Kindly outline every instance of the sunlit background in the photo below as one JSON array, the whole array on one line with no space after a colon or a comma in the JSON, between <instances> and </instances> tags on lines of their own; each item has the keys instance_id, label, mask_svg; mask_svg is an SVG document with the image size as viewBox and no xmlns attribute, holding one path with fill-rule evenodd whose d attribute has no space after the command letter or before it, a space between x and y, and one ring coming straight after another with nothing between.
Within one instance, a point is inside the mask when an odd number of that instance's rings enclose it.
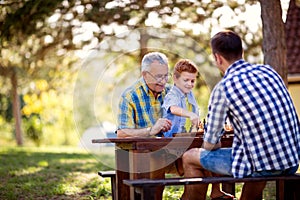
<instances>
[{"instance_id":1,"label":"sunlit background","mask_svg":"<svg viewBox=\"0 0 300 200\"><path fill-rule=\"evenodd\" d=\"M53 145L89 146L90 138L86 138L84 144L80 141L85 132L92 129L96 131L101 130L103 136L113 137L116 126L118 100L122 91L140 76L140 66L141 56L147 51L161 51L167 54L171 71L178 58L189 58L197 64L201 75L194 90L201 110L201 119L206 116L208 99L211 89L221 78L219 73L215 67L210 53L209 42L210 37L218 31L225 28L232 29L241 34L244 43L245 53L245 58L251 62L263 62L262 46L262 23L260 11L260 4L256 1L247 1L243 0L233 1L212 1L208 0L196 1L182 1L174 5L171 1L167 1L160 5L160 1L150 0L144 5L125 0L123 1L80 1L44 2L45 9L39 13L24 2L10 7L2 7L3 16L14 13L14 19L20 19L24 21L14 23L8 31L2 31L2 45L0 65L9 72L2 71L0 81L0 98L1 102L0 111L0 145ZM14 89L19 98L21 120L16 120L13 110L14 104L10 95ZM289 1L281 1L282 9L282 18L285 23ZM15 74L17 86L11 84L10 73ZM28 21L24 16L30 16L37 12L35 20ZM19 12L13 12L24 5ZM91 137L98 136L95 132Z\"/></svg>"}]
</instances>

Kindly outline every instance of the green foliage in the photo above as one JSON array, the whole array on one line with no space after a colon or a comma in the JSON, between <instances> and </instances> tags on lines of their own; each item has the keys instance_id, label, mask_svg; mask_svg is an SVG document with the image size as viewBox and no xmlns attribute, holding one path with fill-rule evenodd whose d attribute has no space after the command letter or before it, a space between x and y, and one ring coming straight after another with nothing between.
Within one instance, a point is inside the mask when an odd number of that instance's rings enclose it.
<instances>
[{"instance_id":1,"label":"green foliage","mask_svg":"<svg viewBox=\"0 0 300 200\"><path fill-rule=\"evenodd\" d=\"M100 186L99 185L99 184L92 186L95 188L99 187L98 188L98 190L95 190L94 193L95 199L112 199L112 197L110 181L109 179L102 179Z\"/></svg>"},{"instance_id":2,"label":"green foliage","mask_svg":"<svg viewBox=\"0 0 300 200\"><path fill-rule=\"evenodd\" d=\"M163 198L166 199L171 199L175 200L180 199L181 196L184 190L184 187L182 186L170 186L166 187L163 194Z\"/></svg>"},{"instance_id":3,"label":"green foliage","mask_svg":"<svg viewBox=\"0 0 300 200\"><path fill-rule=\"evenodd\" d=\"M9 122L11 121L13 117L12 104L10 98L5 95L4 95L0 93L0 116L2 116L5 121Z\"/></svg>"},{"instance_id":4,"label":"green foliage","mask_svg":"<svg viewBox=\"0 0 300 200\"><path fill-rule=\"evenodd\" d=\"M40 118L39 115L32 115L28 118L25 118L24 123L25 128L25 132L28 137L29 138L37 145L35 146L40 146L42 141L42 130L43 126Z\"/></svg>"},{"instance_id":5,"label":"green foliage","mask_svg":"<svg viewBox=\"0 0 300 200\"><path fill-rule=\"evenodd\" d=\"M201 77L194 91L204 118L211 88L218 82L220 76L213 66L213 60L210 56L209 39L216 28L228 28L234 30L244 37L245 57L257 62L261 60L261 24L254 25L258 28L253 31L253 25L242 15L253 6L258 5L258 1L212 1L157 1L153 3L142 1L119 1L103 0L99 1L89 0L82 1L48 0L5 0L1 2L0 31L0 77L0 94L7 97L11 84L7 81L14 70L18 75L18 92L32 100L35 94L37 98L22 109L22 114L28 116L32 113L39 114L43 127L41 140L42 144L70 144L74 145L82 133L89 127L106 120L116 123L116 103L121 90L127 84L131 83L134 77L139 75L139 68L141 57L146 51L160 50L167 54L170 60L171 68L179 58L188 58L192 60L198 65ZM74 136L72 92L82 55L92 48L100 55L90 59L96 62L94 71L83 74L92 80L82 90L74 92L74 107L80 114L74 114L79 135ZM8 108L9 102L0 96L0 110L3 119L11 119L11 113ZM229 13L234 23L224 25L224 16ZM102 76L113 70L112 80L106 81ZM1 127L1 135L9 134L5 130ZM167 38L177 32L177 37ZM42 96L49 96L48 101L44 100ZM134 72L131 77L126 76L129 72ZM101 68L102 63L110 69ZM37 133L37 129L32 129L31 133ZM46 83L46 89L39 88ZM56 102L58 106L53 106L52 102ZM48 95L54 91L55 95ZM94 94L100 91L100 95Z\"/></svg>"},{"instance_id":6,"label":"green foliage","mask_svg":"<svg viewBox=\"0 0 300 200\"><path fill-rule=\"evenodd\" d=\"M4 20L0 30L0 38L5 39L9 41L16 37L16 34L21 39L25 39L26 37L31 35L37 32L39 27L38 28L37 23L44 20L45 18L50 16L62 1L63 0L38 0L20 1L17 3L12 1L3 1L0 3L4 4L13 5L11 6L3 7L2 10L6 16L5 20Z\"/></svg>"}]
</instances>

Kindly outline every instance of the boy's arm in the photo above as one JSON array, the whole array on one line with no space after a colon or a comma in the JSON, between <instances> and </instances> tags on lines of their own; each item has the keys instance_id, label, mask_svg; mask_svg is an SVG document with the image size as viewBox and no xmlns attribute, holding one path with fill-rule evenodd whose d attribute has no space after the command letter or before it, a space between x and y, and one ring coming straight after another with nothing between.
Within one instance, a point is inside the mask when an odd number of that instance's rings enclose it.
<instances>
[{"instance_id":1,"label":"boy's arm","mask_svg":"<svg viewBox=\"0 0 300 200\"><path fill-rule=\"evenodd\" d=\"M199 116L197 114L184 109L178 106L173 105L173 106L170 107L170 112L175 115L184 117L189 118L190 118L191 121L193 125L194 125L198 126L199 118Z\"/></svg>"}]
</instances>

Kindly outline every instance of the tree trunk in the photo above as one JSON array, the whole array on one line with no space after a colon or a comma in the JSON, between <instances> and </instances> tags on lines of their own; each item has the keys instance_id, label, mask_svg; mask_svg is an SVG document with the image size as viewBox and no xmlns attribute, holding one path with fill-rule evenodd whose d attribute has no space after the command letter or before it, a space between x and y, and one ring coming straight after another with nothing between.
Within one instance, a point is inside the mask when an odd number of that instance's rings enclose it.
<instances>
[{"instance_id":1,"label":"tree trunk","mask_svg":"<svg viewBox=\"0 0 300 200\"><path fill-rule=\"evenodd\" d=\"M12 92L13 111L13 115L15 120L15 127L16 141L18 146L22 146L23 144L23 137L21 126L21 120L20 105L20 101L17 89L18 89L18 85L17 74L14 68L11 72L11 76Z\"/></svg>"},{"instance_id":2,"label":"tree trunk","mask_svg":"<svg viewBox=\"0 0 300 200\"><path fill-rule=\"evenodd\" d=\"M261 8L261 13L263 29L263 43L264 63L271 65L279 74L287 86L287 77L286 56L286 52L285 29L284 24L282 18L282 12L281 5L279 0L260 0Z\"/></svg>"},{"instance_id":3,"label":"tree trunk","mask_svg":"<svg viewBox=\"0 0 300 200\"><path fill-rule=\"evenodd\" d=\"M148 53L148 47L147 49L148 45L147 45L149 38L149 34L148 36L147 29L145 28L143 29L141 29L140 32L140 64L142 60L142 59L144 56L144 55Z\"/></svg>"},{"instance_id":4,"label":"tree trunk","mask_svg":"<svg viewBox=\"0 0 300 200\"><path fill-rule=\"evenodd\" d=\"M287 63L288 74L290 75L300 74L300 62L299 58L300 50L300 45L299 41L300 35L299 29L300 25L300 0L296 1L297 0L290 0L289 7L287 12L287 16L285 26L286 43L287 49Z\"/></svg>"}]
</instances>

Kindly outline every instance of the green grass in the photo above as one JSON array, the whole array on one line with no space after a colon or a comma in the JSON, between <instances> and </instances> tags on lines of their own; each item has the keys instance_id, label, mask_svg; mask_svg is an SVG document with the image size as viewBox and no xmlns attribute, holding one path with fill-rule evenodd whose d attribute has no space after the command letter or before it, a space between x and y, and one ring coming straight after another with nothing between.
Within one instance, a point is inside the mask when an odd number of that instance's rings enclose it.
<instances>
[{"instance_id":1,"label":"green grass","mask_svg":"<svg viewBox=\"0 0 300 200\"><path fill-rule=\"evenodd\" d=\"M109 180L103 179L97 175L97 171L109 169L108 167L102 164L91 154L83 150L78 150L74 148L58 148L0 148L0 198L9 200L20 199L79 199L111 199L110 191L111 191ZM109 159L104 154L102 159ZM113 156L109 157L113 162Z\"/></svg>"},{"instance_id":2,"label":"green grass","mask_svg":"<svg viewBox=\"0 0 300 200\"><path fill-rule=\"evenodd\" d=\"M100 170L109 170L109 166L114 167L114 156L112 153L101 151L102 153L98 155L93 154L83 150L79 150L75 148L39 148L17 147L13 148L5 147L0 147L0 199L11 200L40 200L44 199L67 200L75 199L80 200L107 199L111 199L111 195L110 180L101 178L96 174ZM171 200L179 199L183 191L183 186L167 186L164 191L164 199ZM275 188L275 183L269 182L264 191L264 199L271 200L276 199ZM236 197L240 196L242 184L236 184ZM210 186L207 194L210 195Z\"/></svg>"}]
</instances>

